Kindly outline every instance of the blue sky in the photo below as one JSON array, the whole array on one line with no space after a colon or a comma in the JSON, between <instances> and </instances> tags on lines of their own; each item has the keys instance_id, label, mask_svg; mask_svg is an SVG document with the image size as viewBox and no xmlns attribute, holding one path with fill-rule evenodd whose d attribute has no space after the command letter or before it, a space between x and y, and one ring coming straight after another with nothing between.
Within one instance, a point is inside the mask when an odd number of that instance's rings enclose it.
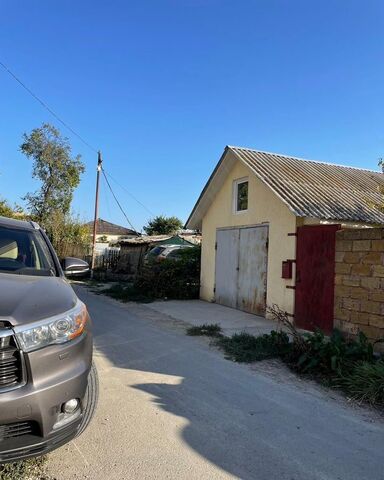
<instances>
[{"instance_id":1,"label":"blue sky","mask_svg":"<svg viewBox=\"0 0 384 480\"><path fill-rule=\"evenodd\" d=\"M154 214L176 215L185 220L226 144L244 146L318 160L377 169L377 158L384 155L384 95L384 3L380 0L252 0L137 0L91 0L56 2L45 0L0 0L0 57L24 82L81 135L103 152L105 169ZM47 121L61 126L12 79L0 68L0 195L14 202L38 186L31 178L31 163L18 150L22 134ZM75 195L73 209L83 220L92 218L96 155L63 128L71 140L74 152L82 154L87 170ZM135 227L140 229L151 215L113 181L112 186ZM127 224L102 182L100 216L116 223Z\"/></svg>"}]
</instances>

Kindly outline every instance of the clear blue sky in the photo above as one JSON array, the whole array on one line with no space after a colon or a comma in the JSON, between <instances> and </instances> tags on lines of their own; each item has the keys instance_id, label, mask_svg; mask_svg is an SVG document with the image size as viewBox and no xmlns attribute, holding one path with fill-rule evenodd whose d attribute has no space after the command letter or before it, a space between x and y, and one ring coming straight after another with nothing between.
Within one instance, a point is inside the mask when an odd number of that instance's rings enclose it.
<instances>
[{"instance_id":1,"label":"clear blue sky","mask_svg":"<svg viewBox=\"0 0 384 480\"><path fill-rule=\"evenodd\" d=\"M319 160L376 169L378 156L384 156L384 32L384 2L380 0L252 0L152 0L91 0L56 2L45 0L2 0L0 4L0 58L38 95L89 142L102 150L106 169L155 214L176 215L185 220L226 144L243 146ZM0 68L0 195L13 202L37 186L31 179L31 163L18 152L22 134L46 121L61 126L11 78ZM84 219L92 218L96 159L94 154L63 128L71 140L74 152L82 154L87 170L75 195L73 209ZM150 215L119 187L111 183L133 223L139 230ZM126 223L102 184L100 216L117 223Z\"/></svg>"}]
</instances>

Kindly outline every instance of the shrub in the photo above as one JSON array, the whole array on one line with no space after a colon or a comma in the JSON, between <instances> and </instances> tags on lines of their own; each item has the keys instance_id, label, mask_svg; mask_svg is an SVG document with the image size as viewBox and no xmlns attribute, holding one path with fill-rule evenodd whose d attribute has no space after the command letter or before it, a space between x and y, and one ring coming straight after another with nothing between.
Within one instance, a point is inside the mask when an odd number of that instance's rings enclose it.
<instances>
[{"instance_id":1,"label":"shrub","mask_svg":"<svg viewBox=\"0 0 384 480\"><path fill-rule=\"evenodd\" d=\"M384 360L380 360L374 363L365 361L355 364L351 372L345 376L341 378L339 386L344 389L346 393L359 402L367 402L378 405L384 405Z\"/></svg>"},{"instance_id":2,"label":"shrub","mask_svg":"<svg viewBox=\"0 0 384 480\"><path fill-rule=\"evenodd\" d=\"M343 372L350 369L356 361L362 361L373 362L373 347L364 334L360 333L357 340L346 339L340 331L334 330L331 336L327 338L322 331L318 330L315 333L301 335L305 341L298 344L294 342L286 360L299 372L308 373L317 373L323 375L339 375Z\"/></svg>"},{"instance_id":3,"label":"shrub","mask_svg":"<svg viewBox=\"0 0 384 480\"><path fill-rule=\"evenodd\" d=\"M205 324L198 326L194 326L187 329L187 335L194 336L206 336L217 337L222 335L222 331L221 327L217 324Z\"/></svg>"},{"instance_id":4,"label":"shrub","mask_svg":"<svg viewBox=\"0 0 384 480\"><path fill-rule=\"evenodd\" d=\"M255 336L245 333L236 334L231 337L222 337L217 340L217 345L224 351L227 358L237 362L242 362L246 363L263 360L269 358L273 358L286 355L290 347L289 344L289 338L287 334L283 332L272 331L271 333L259 336Z\"/></svg>"},{"instance_id":5,"label":"shrub","mask_svg":"<svg viewBox=\"0 0 384 480\"><path fill-rule=\"evenodd\" d=\"M131 301L142 302L148 302L158 299L194 299L199 297L200 257L200 247L186 249L180 252L177 260L165 260L160 263L151 262L143 267L133 284L121 284L112 286L109 290L104 290L100 293L125 302Z\"/></svg>"},{"instance_id":6,"label":"shrub","mask_svg":"<svg viewBox=\"0 0 384 480\"><path fill-rule=\"evenodd\" d=\"M155 298L190 299L198 298L199 294L200 280L200 247L186 249L180 252L178 260L165 260L159 263L151 263L143 267L134 284L136 289L146 295Z\"/></svg>"},{"instance_id":7,"label":"shrub","mask_svg":"<svg viewBox=\"0 0 384 480\"><path fill-rule=\"evenodd\" d=\"M340 331L334 330L330 337L326 337L322 331L318 330L313 333L301 333L290 321L286 313L274 304L268 311L288 333L281 331L273 331L269 334L254 336L246 333L236 334L231 337L223 337L218 325L203 325L188 329L187 334L192 335L204 335L217 336L215 342L225 353L226 358L234 361L248 363L273 358L281 358L291 368L300 373L311 374L316 379L343 390L354 399L361 402L368 402L375 405L384 405L384 358L379 359L374 355L373 346L364 334L360 333L355 340L345 338Z\"/></svg>"}]
</instances>

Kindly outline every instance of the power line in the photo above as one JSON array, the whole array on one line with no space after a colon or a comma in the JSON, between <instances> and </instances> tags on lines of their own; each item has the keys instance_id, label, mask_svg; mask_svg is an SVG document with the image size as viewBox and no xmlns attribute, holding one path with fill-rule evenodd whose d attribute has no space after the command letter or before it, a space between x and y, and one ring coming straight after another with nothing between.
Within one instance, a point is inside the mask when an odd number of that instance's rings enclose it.
<instances>
[{"instance_id":1,"label":"power line","mask_svg":"<svg viewBox=\"0 0 384 480\"><path fill-rule=\"evenodd\" d=\"M135 233L138 235L140 235L140 234L135 228L128 218L122 207L115 194L112 188L104 171L104 169L101 169L102 172L106 182L115 200L120 210L124 216L127 222Z\"/></svg>"},{"instance_id":2,"label":"power line","mask_svg":"<svg viewBox=\"0 0 384 480\"><path fill-rule=\"evenodd\" d=\"M73 134L84 144L93 151L97 153L99 151L90 144L80 135L72 128L57 115L46 103L42 100L27 86L4 64L0 60L0 64L8 73L10 75L38 102L53 116Z\"/></svg>"},{"instance_id":3,"label":"power line","mask_svg":"<svg viewBox=\"0 0 384 480\"><path fill-rule=\"evenodd\" d=\"M88 142L70 126L63 120L40 98L21 80L2 62L0 60L0 66L2 66L7 73L16 81L38 102L55 118L66 128L74 135L85 145L95 153L99 153L97 149L95 148ZM140 235L136 230L128 218L123 209L112 189L112 188L106 176L104 169L101 169L102 172L108 186L116 202L131 228L139 235ZM124 190L139 204L145 209L152 215L154 215L150 210L129 192L126 188L121 185L109 174L107 175Z\"/></svg>"},{"instance_id":4,"label":"power line","mask_svg":"<svg viewBox=\"0 0 384 480\"><path fill-rule=\"evenodd\" d=\"M109 219L112 216L109 201L109 195L107 195L107 193L105 189L102 189L103 194L103 198L109 215Z\"/></svg>"},{"instance_id":5,"label":"power line","mask_svg":"<svg viewBox=\"0 0 384 480\"><path fill-rule=\"evenodd\" d=\"M151 216L155 216L155 214L141 202L131 193L122 185L107 172L103 169L103 170L108 177L112 180L121 188L133 199L147 211Z\"/></svg>"}]
</instances>

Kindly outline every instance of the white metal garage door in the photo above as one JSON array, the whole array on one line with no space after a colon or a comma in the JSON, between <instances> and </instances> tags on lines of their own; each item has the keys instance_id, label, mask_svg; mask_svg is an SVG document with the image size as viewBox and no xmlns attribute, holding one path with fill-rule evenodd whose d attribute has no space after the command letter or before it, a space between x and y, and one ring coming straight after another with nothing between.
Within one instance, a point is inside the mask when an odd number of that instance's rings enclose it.
<instances>
[{"instance_id":1,"label":"white metal garage door","mask_svg":"<svg viewBox=\"0 0 384 480\"><path fill-rule=\"evenodd\" d=\"M268 253L268 226L262 225L260 226L217 230L216 257L216 272L215 295L217 303L260 315L264 315L266 306L267 263Z\"/></svg>"}]
</instances>

